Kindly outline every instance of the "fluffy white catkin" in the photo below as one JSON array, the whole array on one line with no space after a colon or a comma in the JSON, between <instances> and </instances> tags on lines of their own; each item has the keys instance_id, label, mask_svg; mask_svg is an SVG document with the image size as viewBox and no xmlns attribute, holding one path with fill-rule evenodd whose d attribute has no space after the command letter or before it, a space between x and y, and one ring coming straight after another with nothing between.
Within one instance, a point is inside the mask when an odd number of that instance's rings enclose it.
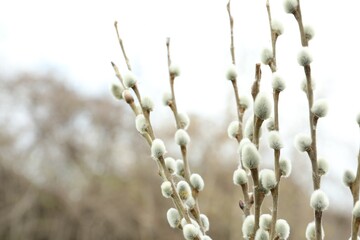
<instances>
[{"instance_id":1,"label":"fluffy white catkin","mask_svg":"<svg viewBox=\"0 0 360 240\"><path fill-rule=\"evenodd\" d=\"M249 169L253 169L257 167L258 167L260 160L261 157L257 149L253 143L250 143L243 146L241 154L242 160L244 167L248 168Z\"/></svg>"},{"instance_id":2,"label":"fluffy white catkin","mask_svg":"<svg viewBox=\"0 0 360 240\"><path fill-rule=\"evenodd\" d=\"M281 176L286 177L287 177L291 174L292 166L290 160L283 158L282 157L279 161L279 165Z\"/></svg>"},{"instance_id":3,"label":"fluffy white catkin","mask_svg":"<svg viewBox=\"0 0 360 240\"><path fill-rule=\"evenodd\" d=\"M164 143L161 139L154 139L151 146L151 153L152 157L157 159L162 156L166 153L166 149Z\"/></svg>"},{"instance_id":4,"label":"fluffy white catkin","mask_svg":"<svg viewBox=\"0 0 360 240\"><path fill-rule=\"evenodd\" d=\"M297 134L295 140L295 147L301 152L309 151L311 147L312 140L311 139L308 135L304 134Z\"/></svg>"},{"instance_id":5,"label":"fluffy white catkin","mask_svg":"<svg viewBox=\"0 0 360 240\"><path fill-rule=\"evenodd\" d=\"M142 134L146 133L146 132L148 128L147 120L146 119L143 114L140 114L136 116L135 121L135 125L138 132Z\"/></svg>"},{"instance_id":6,"label":"fluffy white catkin","mask_svg":"<svg viewBox=\"0 0 360 240\"><path fill-rule=\"evenodd\" d=\"M261 55L261 59L262 63L266 65L270 64L271 60L272 62L273 57L273 53L270 49L266 48L262 50Z\"/></svg>"},{"instance_id":7,"label":"fluffy white catkin","mask_svg":"<svg viewBox=\"0 0 360 240\"><path fill-rule=\"evenodd\" d=\"M276 235L279 236L280 239L288 239L288 238L290 234L290 227L286 220L282 219L278 219L276 222L275 229Z\"/></svg>"},{"instance_id":8,"label":"fluffy white catkin","mask_svg":"<svg viewBox=\"0 0 360 240\"><path fill-rule=\"evenodd\" d=\"M355 180L355 176L353 172L350 170L345 170L344 174L343 175L343 182L345 185L346 186L350 187L354 181Z\"/></svg>"},{"instance_id":9,"label":"fluffy white catkin","mask_svg":"<svg viewBox=\"0 0 360 240\"><path fill-rule=\"evenodd\" d=\"M329 205L329 200L325 193L321 190L319 189L313 192L310 199L310 205L314 210L319 211L323 211L327 209Z\"/></svg>"},{"instance_id":10,"label":"fluffy white catkin","mask_svg":"<svg viewBox=\"0 0 360 240\"><path fill-rule=\"evenodd\" d=\"M255 240L269 240L270 237L268 231L265 230L260 228L260 229L257 230L255 236Z\"/></svg>"},{"instance_id":11,"label":"fluffy white catkin","mask_svg":"<svg viewBox=\"0 0 360 240\"><path fill-rule=\"evenodd\" d=\"M209 231L210 225L208 217L204 214L200 214L200 219L205 232Z\"/></svg>"},{"instance_id":12,"label":"fluffy white catkin","mask_svg":"<svg viewBox=\"0 0 360 240\"><path fill-rule=\"evenodd\" d=\"M190 123L190 119L188 115L184 112L180 113L178 113L178 117L177 115L180 125L180 127L184 129L185 130L189 127Z\"/></svg>"},{"instance_id":13,"label":"fluffy white catkin","mask_svg":"<svg viewBox=\"0 0 360 240\"><path fill-rule=\"evenodd\" d=\"M272 218L273 217L269 214L263 214L260 216L259 223L260 228L264 229L265 230L269 230L271 226Z\"/></svg>"},{"instance_id":14,"label":"fluffy white catkin","mask_svg":"<svg viewBox=\"0 0 360 240\"><path fill-rule=\"evenodd\" d=\"M262 92L259 92L255 100L254 107L254 112L256 116L262 120L265 120L270 117L270 116L272 109L272 103L269 97L266 93Z\"/></svg>"},{"instance_id":15,"label":"fluffy white catkin","mask_svg":"<svg viewBox=\"0 0 360 240\"><path fill-rule=\"evenodd\" d=\"M182 180L177 183L177 191L179 195L182 200L187 200L191 195L191 188L190 186L186 181Z\"/></svg>"},{"instance_id":16,"label":"fluffy white catkin","mask_svg":"<svg viewBox=\"0 0 360 240\"><path fill-rule=\"evenodd\" d=\"M126 88L131 88L135 86L137 81L135 75L130 71L129 71L124 74L124 79L123 77L124 84Z\"/></svg>"},{"instance_id":17,"label":"fluffy white catkin","mask_svg":"<svg viewBox=\"0 0 360 240\"><path fill-rule=\"evenodd\" d=\"M272 87L274 91L280 92L284 90L286 86L286 85L284 81L280 76L276 75L273 78L272 83Z\"/></svg>"},{"instance_id":18,"label":"fluffy white catkin","mask_svg":"<svg viewBox=\"0 0 360 240\"><path fill-rule=\"evenodd\" d=\"M179 213L177 209L173 208L170 208L167 212L167 219L169 224L172 228L176 228L180 225L181 221L181 218Z\"/></svg>"},{"instance_id":19,"label":"fluffy white catkin","mask_svg":"<svg viewBox=\"0 0 360 240\"><path fill-rule=\"evenodd\" d=\"M270 190L274 188L277 184L277 183L274 171L269 169L262 169L260 173L260 178L261 184L266 190Z\"/></svg>"},{"instance_id":20,"label":"fluffy white catkin","mask_svg":"<svg viewBox=\"0 0 360 240\"><path fill-rule=\"evenodd\" d=\"M247 183L248 179L247 173L243 169L239 168L240 169L236 169L233 174L233 183L236 185L242 185Z\"/></svg>"},{"instance_id":21,"label":"fluffy white catkin","mask_svg":"<svg viewBox=\"0 0 360 240\"><path fill-rule=\"evenodd\" d=\"M151 98L147 96L143 96L141 100L141 103L144 109L148 111L153 111L154 108L154 104Z\"/></svg>"},{"instance_id":22,"label":"fluffy white catkin","mask_svg":"<svg viewBox=\"0 0 360 240\"><path fill-rule=\"evenodd\" d=\"M170 198L173 193L173 190L170 182L168 181L164 181L161 185L161 189L162 195L166 198Z\"/></svg>"},{"instance_id":23,"label":"fluffy white catkin","mask_svg":"<svg viewBox=\"0 0 360 240\"><path fill-rule=\"evenodd\" d=\"M271 29L279 36L284 32L284 28L281 22L275 19L272 19L271 24Z\"/></svg>"},{"instance_id":24,"label":"fluffy white catkin","mask_svg":"<svg viewBox=\"0 0 360 240\"><path fill-rule=\"evenodd\" d=\"M231 64L228 68L226 72L226 78L231 81L237 80L236 79L237 75L236 66L233 64Z\"/></svg>"},{"instance_id":25,"label":"fluffy white catkin","mask_svg":"<svg viewBox=\"0 0 360 240\"><path fill-rule=\"evenodd\" d=\"M243 237L246 239L253 234L255 225L255 219L254 215L248 215L244 220L242 225L242 229Z\"/></svg>"},{"instance_id":26,"label":"fluffy white catkin","mask_svg":"<svg viewBox=\"0 0 360 240\"><path fill-rule=\"evenodd\" d=\"M284 147L283 146L283 145L279 132L277 131L270 131L268 135L268 137L269 147L275 150L279 150Z\"/></svg>"},{"instance_id":27,"label":"fluffy white catkin","mask_svg":"<svg viewBox=\"0 0 360 240\"><path fill-rule=\"evenodd\" d=\"M191 174L190 178L190 182L193 188L198 191L202 191L204 188L204 182L203 178L198 174L194 173L192 174Z\"/></svg>"},{"instance_id":28,"label":"fluffy white catkin","mask_svg":"<svg viewBox=\"0 0 360 240\"><path fill-rule=\"evenodd\" d=\"M186 146L190 141L190 137L187 132L183 129L178 129L175 134L175 141L178 145L182 146Z\"/></svg>"},{"instance_id":29,"label":"fluffy white catkin","mask_svg":"<svg viewBox=\"0 0 360 240\"><path fill-rule=\"evenodd\" d=\"M172 157L169 157L165 158L165 165L170 173L172 174L176 172L176 164L175 159L171 158Z\"/></svg>"},{"instance_id":30,"label":"fluffy white catkin","mask_svg":"<svg viewBox=\"0 0 360 240\"><path fill-rule=\"evenodd\" d=\"M318 171L319 175L324 175L328 172L329 168L329 165L327 161L323 158L319 158L317 161Z\"/></svg>"},{"instance_id":31,"label":"fluffy white catkin","mask_svg":"<svg viewBox=\"0 0 360 240\"><path fill-rule=\"evenodd\" d=\"M169 67L169 70L170 74L175 76L176 77L180 75L180 70L179 66L175 64L171 64Z\"/></svg>"},{"instance_id":32,"label":"fluffy white catkin","mask_svg":"<svg viewBox=\"0 0 360 240\"><path fill-rule=\"evenodd\" d=\"M352 212L353 216L357 219L359 219L360 217L360 202L358 201L357 201L354 206Z\"/></svg>"},{"instance_id":33,"label":"fluffy white catkin","mask_svg":"<svg viewBox=\"0 0 360 240\"><path fill-rule=\"evenodd\" d=\"M315 222L313 222L315 221L311 222L307 225L306 229L305 236L307 240L316 240L316 233ZM321 228L322 232L322 239L326 238L325 237L325 235L323 227Z\"/></svg>"},{"instance_id":34,"label":"fluffy white catkin","mask_svg":"<svg viewBox=\"0 0 360 240\"><path fill-rule=\"evenodd\" d=\"M200 233L199 229L195 226L192 224L186 224L183 228L183 234L185 239L188 240L193 240L197 239Z\"/></svg>"},{"instance_id":35,"label":"fluffy white catkin","mask_svg":"<svg viewBox=\"0 0 360 240\"><path fill-rule=\"evenodd\" d=\"M229 138L234 139L236 139L237 134L238 136L239 130L239 125L240 127L239 121L232 121L229 125L227 130Z\"/></svg>"},{"instance_id":36,"label":"fluffy white catkin","mask_svg":"<svg viewBox=\"0 0 360 240\"><path fill-rule=\"evenodd\" d=\"M298 54L298 62L300 66L305 66L310 65L312 61L312 57L309 51L308 47L303 47Z\"/></svg>"},{"instance_id":37,"label":"fluffy white catkin","mask_svg":"<svg viewBox=\"0 0 360 240\"><path fill-rule=\"evenodd\" d=\"M328 106L326 100L322 99L319 99L314 102L312 107L311 110L313 114L319 118L324 117L327 115L328 110Z\"/></svg>"},{"instance_id":38,"label":"fluffy white catkin","mask_svg":"<svg viewBox=\"0 0 360 240\"><path fill-rule=\"evenodd\" d=\"M292 13L297 9L298 5L298 4L297 0L285 0L284 3L284 9L286 13Z\"/></svg>"}]
</instances>

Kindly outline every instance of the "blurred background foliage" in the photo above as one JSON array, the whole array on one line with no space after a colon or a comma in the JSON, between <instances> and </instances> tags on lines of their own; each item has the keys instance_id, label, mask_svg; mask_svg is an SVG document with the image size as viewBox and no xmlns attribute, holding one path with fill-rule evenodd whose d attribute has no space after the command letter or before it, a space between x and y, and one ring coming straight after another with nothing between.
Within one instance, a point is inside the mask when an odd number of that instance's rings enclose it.
<instances>
[{"instance_id":1,"label":"blurred background foliage","mask_svg":"<svg viewBox=\"0 0 360 240\"><path fill-rule=\"evenodd\" d=\"M181 231L171 229L166 220L166 210L172 206L171 201L162 197L160 190L161 179L158 175L156 165L149 155L149 148L134 128L134 117L125 104L117 102L108 95L95 97L82 95L65 85L64 80L52 74L22 74L15 77L0 76L0 239L16 240L20 239L37 240L86 240L99 239L148 240L183 239ZM189 129L192 140L189 151L192 171L202 174L206 184L204 192L200 196L200 208L210 219L210 236L214 239L241 239L241 227L243 215L238 205L241 194L240 188L232 184L232 173L237 166L236 143L228 139L226 132L227 125L230 121L229 113L219 113L219 119L214 120L191 114L192 122ZM313 218L309 203L308 183L296 181L296 173L310 174L304 165L292 158L294 175L281 183L280 207L279 216L288 220L291 226L291 239L304 239L305 227ZM324 214L324 226L327 239L342 239L350 233L350 216L333 208ZM162 138L168 146L169 154L176 157L180 156L173 140L175 126L173 122L157 119L160 123L155 133ZM270 204L263 205L263 211L270 214Z\"/></svg>"}]
</instances>

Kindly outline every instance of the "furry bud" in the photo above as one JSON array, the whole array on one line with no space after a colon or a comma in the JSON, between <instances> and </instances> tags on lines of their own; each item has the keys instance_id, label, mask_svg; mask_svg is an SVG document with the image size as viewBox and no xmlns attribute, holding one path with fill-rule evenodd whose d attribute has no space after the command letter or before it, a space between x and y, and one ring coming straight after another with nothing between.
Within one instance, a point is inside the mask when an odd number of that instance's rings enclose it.
<instances>
[{"instance_id":1,"label":"furry bud","mask_svg":"<svg viewBox=\"0 0 360 240\"><path fill-rule=\"evenodd\" d=\"M275 126L274 119L271 117L267 119L266 123L266 127L268 131L273 131L275 130Z\"/></svg>"},{"instance_id":2,"label":"furry bud","mask_svg":"<svg viewBox=\"0 0 360 240\"><path fill-rule=\"evenodd\" d=\"M278 21L273 19L271 22L271 28L274 33L278 36L279 36L283 33L284 29L284 28L281 22Z\"/></svg>"},{"instance_id":3,"label":"furry bud","mask_svg":"<svg viewBox=\"0 0 360 240\"><path fill-rule=\"evenodd\" d=\"M272 217L270 214L262 214L260 217L259 221L259 225L261 229L268 230L270 230L271 227Z\"/></svg>"},{"instance_id":4,"label":"furry bud","mask_svg":"<svg viewBox=\"0 0 360 240\"><path fill-rule=\"evenodd\" d=\"M304 79L303 80L301 83L301 87L302 91L304 91L306 94L308 90L307 87L307 81L308 80ZM315 88L315 82L312 78L311 85L312 90L316 89Z\"/></svg>"},{"instance_id":5,"label":"furry bud","mask_svg":"<svg viewBox=\"0 0 360 240\"><path fill-rule=\"evenodd\" d=\"M328 162L324 159L323 158L319 158L317 161L318 170L318 174L320 175L324 175L328 172L329 166Z\"/></svg>"},{"instance_id":6,"label":"furry bud","mask_svg":"<svg viewBox=\"0 0 360 240\"><path fill-rule=\"evenodd\" d=\"M286 85L283 79L277 75L276 74L273 78L272 83L272 87L274 91L279 92L283 91L285 89Z\"/></svg>"},{"instance_id":7,"label":"furry bud","mask_svg":"<svg viewBox=\"0 0 360 240\"><path fill-rule=\"evenodd\" d=\"M165 165L170 173L171 174L172 174L176 172L176 163L174 159L170 157L168 157L164 159L165 163Z\"/></svg>"},{"instance_id":8,"label":"furry bud","mask_svg":"<svg viewBox=\"0 0 360 240\"><path fill-rule=\"evenodd\" d=\"M237 134L238 136L239 130L239 125L240 127L239 121L232 121L229 125L227 130L229 138L236 139Z\"/></svg>"},{"instance_id":9,"label":"furry bud","mask_svg":"<svg viewBox=\"0 0 360 240\"><path fill-rule=\"evenodd\" d=\"M164 143L161 139L156 139L152 141L151 152L153 158L157 159L162 156L166 153L166 149Z\"/></svg>"},{"instance_id":10,"label":"furry bud","mask_svg":"<svg viewBox=\"0 0 360 240\"><path fill-rule=\"evenodd\" d=\"M135 86L137 81L134 74L130 71L129 70L126 74L125 72L124 79L124 86L127 88L131 88Z\"/></svg>"},{"instance_id":11,"label":"furry bud","mask_svg":"<svg viewBox=\"0 0 360 240\"><path fill-rule=\"evenodd\" d=\"M126 103L130 104L134 103L134 99L129 90L125 89L122 93L122 95L123 99L127 102Z\"/></svg>"},{"instance_id":12,"label":"furry bud","mask_svg":"<svg viewBox=\"0 0 360 240\"><path fill-rule=\"evenodd\" d=\"M180 70L179 66L175 65L176 64L171 64L169 67L169 73L175 77L178 77L180 74Z\"/></svg>"},{"instance_id":13,"label":"furry bud","mask_svg":"<svg viewBox=\"0 0 360 240\"><path fill-rule=\"evenodd\" d=\"M111 89L112 94L116 99L121 100L123 99L122 93L124 90L122 86L117 84L112 84Z\"/></svg>"},{"instance_id":14,"label":"furry bud","mask_svg":"<svg viewBox=\"0 0 360 240\"><path fill-rule=\"evenodd\" d=\"M241 154L243 164L246 168L251 169L257 168L259 164L261 157L256 147L253 143L250 143L243 146Z\"/></svg>"},{"instance_id":15,"label":"furry bud","mask_svg":"<svg viewBox=\"0 0 360 240\"><path fill-rule=\"evenodd\" d=\"M180 127L185 130L189 127L190 123L190 119L186 113L178 113L177 117L180 124Z\"/></svg>"},{"instance_id":16,"label":"furry bud","mask_svg":"<svg viewBox=\"0 0 360 240\"><path fill-rule=\"evenodd\" d=\"M295 139L295 147L301 152L309 151L311 149L311 145L312 141L310 137L308 135L302 134L298 134Z\"/></svg>"},{"instance_id":17,"label":"furry bud","mask_svg":"<svg viewBox=\"0 0 360 240\"><path fill-rule=\"evenodd\" d=\"M353 183L355 180L355 176L353 172L349 170L346 170L343 175L343 182L346 186L350 187Z\"/></svg>"},{"instance_id":18,"label":"furry bud","mask_svg":"<svg viewBox=\"0 0 360 240\"><path fill-rule=\"evenodd\" d=\"M311 111L314 115L318 117L318 118L325 117L328 111L328 106L326 100L322 99L318 100L316 100L313 105L311 109Z\"/></svg>"},{"instance_id":19,"label":"furry bud","mask_svg":"<svg viewBox=\"0 0 360 240\"><path fill-rule=\"evenodd\" d=\"M260 173L260 180L261 184L266 190L270 190L276 187L277 183L274 171L269 169L262 169Z\"/></svg>"},{"instance_id":20,"label":"furry bud","mask_svg":"<svg viewBox=\"0 0 360 240\"><path fill-rule=\"evenodd\" d=\"M186 224L183 228L183 234L185 239L188 240L193 240L198 239L199 235L200 235L200 231L199 230L195 225L191 224Z\"/></svg>"},{"instance_id":21,"label":"furry bud","mask_svg":"<svg viewBox=\"0 0 360 240\"><path fill-rule=\"evenodd\" d=\"M182 129L178 129L175 134L175 141L178 145L182 146L186 146L190 141L190 137L186 131Z\"/></svg>"},{"instance_id":22,"label":"furry bud","mask_svg":"<svg viewBox=\"0 0 360 240\"><path fill-rule=\"evenodd\" d=\"M173 193L173 191L170 181L164 181L161 185L161 189L162 195L166 198L170 198Z\"/></svg>"},{"instance_id":23,"label":"furry bud","mask_svg":"<svg viewBox=\"0 0 360 240\"><path fill-rule=\"evenodd\" d=\"M204 182L203 178L198 174L194 173L192 174L191 174L190 178L190 182L193 188L197 191L202 191L204 188Z\"/></svg>"},{"instance_id":24,"label":"furry bud","mask_svg":"<svg viewBox=\"0 0 360 240\"><path fill-rule=\"evenodd\" d=\"M269 240L270 237L268 232L263 229L261 229L261 228L257 230L255 236L255 240Z\"/></svg>"},{"instance_id":25,"label":"furry bud","mask_svg":"<svg viewBox=\"0 0 360 240\"><path fill-rule=\"evenodd\" d=\"M184 164L183 160L179 159L177 160L176 161L176 173L179 177L180 176L184 177Z\"/></svg>"},{"instance_id":26,"label":"furry bud","mask_svg":"<svg viewBox=\"0 0 360 240\"><path fill-rule=\"evenodd\" d=\"M329 205L329 201L327 196L326 195L322 190L318 189L319 190L316 190L312 193L310 201L310 205L314 210L319 211L323 211L327 209Z\"/></svg>"},{"instance_id":27,"label":"furry bud","mask_svg":"<svg viewBox=\"0 0 360 240\"><path fill-rule=\"evenodd\" d=\"M242 185L247 183L248 182L248 178L247 174L244 169L238 168L240 169L236 169L233 174L233 183L236 185Z\"/></svg>"},{"instance_id":28,"label":"furry bud","mask_svg":"<svg viewBox=\"0 0 360 240\"><path fill-rule=\"evenodd\" d=\"M305 37L308 41L310 40L314 37L315 33L314 29L310 26L309 25L305 25L304 27L304 31Z\"/></svg>"},{"instance_id":29,"label":"furry bud","mask_svg":"<svg viewBox=\"0 0 360 240\"><path fill-rule=\"evenodd\" d=\"M287 177L291 174L292 166L290 160L282 158L279 160L279 164L280 172L281 176L286 177Z\"/></svg>"},{"instance_id":30,"label":"furry bud","mask_svg":"<svg viewBox=\"0 0 360 240\"><path fill-rule=\"evenodd\" d=\"M191 195L191 188L190 186L186 181L182 180L177 183L177 191L179 195L182 200L187 200Z\"/></svg>"},{"instance_id":31,"label":"furry bud","mask_svg":"<svg viewBox=\"0 0 360 240\"><path fill-rule=\"evenodd\" d=\"M261 54L261 60L263 64L268 65L273 61L273 53L270 49L266 48L264 49L263 50Z\"/></svg>"},{"instance_id":32,"label":"furry bud","mask_svg":"<svg viewBox=\"0 0 360 240\"><path fill-rule=\"evenodd\" d=\"M360 113L359 113L356 118L356 120L360 128Z\"/></svg>"},{"instance_id":33,"label":"furry bud","mask_svg":"<svg viewBox=\"0 0 360 240\"><path fill-rule=\"evenodd\" d=\"M167 92L166 91L163 95L163 96L162 100L164 105L167 106L169 106L171 103L173 98L171 93Z\"/></svg>"},{"instance_id":34,"label":"furry bud","mask_svg":"<svg viewBox=\"0 0 360 240\"><path fill-rule=\"evenodd\" d=\"M209 229L210 225L208 217L204 214L200 214L200 219L205 232L207 232Z\"/></svg>"},{"instance_id":35,"label":"furry bud","mask_svg":"<svg viewBox=\"0 0 360 240\"><path fill-rule=\"evenodd\" d=\"M181 220L180 214L179 214L178 210L174 208L170 208L167 212L167 219L169 224L172 228L176 228L180 226Z\"/></svg>"},{"instance_id":36,"label":"furry bud","mask_svg":"<svg viewBox=\"0 0 360 240\"><path fill-rule=\"evenodd\" d=\"M284 3L284 9L286 13L293 13L297 10L298 6L298 4L297 0L285 0Z\"/></svg>"},{"instance_id":37,"label":"furry bud","mask_svg":"<svg viewBox=\"0 0 360 240\"><path fill-rule=\"evenodd\" d=\"M299 65L304 66L302 67L309 65L312 61L312 57L307 47L303 47L303 48L298 54L298 61Z\"/></svg>"},{"instance_id":38,"label":"furry bud","mask_svg":"<svg viewBox=\"0 0 360 240\"><path fill-rule=\"evenodd\" d=\"M306 232L305 235L307 240L316 240L316 233L315 222L312 222L308 224L306 228ZM323 227L321 227L322 234L322 238L323 240L325 236Z\"/></svg>"},{"instance_id":39,"label":"furry bud","mask_svg":"<svg viewBox=\"0 0 360 240\"><path fill-rule=\"evenodd\" d=\"M275 150L281 150L279 149L283 148L283 144L279 133L278 131L271 131L270 133L269 131L268 139L269 143L269 147Z\"/></svg>"},{"instance_id":40,"label":"furry bud","mask_svg":"<svg viewBox=\"0 0 360 240\"><path fill-rule=\"evenodd\" d=\"M254 112L256 116L262 120L265 120L270 117L270 116L272 109L272 105L271 101L268 96L264 92L260 92L257 96L255 100L254 107Z\"/></svg>"},{"instance_id":41,"label":"furry bud","mask_svg":"<svg viewBox=\"0 0 360 240\"><path fill-rule=\"evenodd\" d=\"M242 108L245 110L249 107L250 103L249 97L244 95L243 95L241 96L240 97L239 104L241 109Z\"/></svg>"},{"instance_id":42,"label":"furry bud","mask_svg":"<svg viewBox=\"0 0 360 240\"><path fill-rule=\"evenodd\" d=\"M148 111L153 111L154 107L154 104L151 98L147 96L143 96L145 97L142 97L141 103L143 108Z\"/></svg>"},{"instance_id":43,"label":"furry bud","mask_svg":"<svg viewBox=\"0 0 360 240\"><path fill-rule=\"evenodd\" d=\"M226 74L226 78L231 81L232 81L236 80L237 76L236 66L233 64L231 64L228 68Z\"/></svg>"},{"instance_id":44,"label":"furry bud","mask_svg":"<svg viewBox=\"0 0 360 240\"><path fill-rule=\"evenodd\" d=\"M280 237L278 238L281 239L288 239L288 238L290 234L290 227L286 220L282 219L278 219L276 222L275 229L276 236Z\"/></svg>"},{"instance_id":45,"label":"furry bud","mask_svg":"<svg viewBox=\"0 0 360 240\"><path fill-rule=\"evenodd\" d=\"M244 220L242 226L242 230L243 236L246 240L247 239L253 234L255 226L255 219L254 215L248 215Z\"/></svg>"},{"instance_id":46,"label":"furry bud","mask_svg":"<svg viewBox=\"0 0 360 240\"><path fill-rule=\"evenodd\" d=\"M358 201L357 201L354 206L352 212L352 213L354 217L354 218L359 219L360 219L360 202Z\"/></svg>"},{"instance_id":47,"label":"furry bud","mask_svg":"<svg viewBox=\"0 0 360 240\"><path fill-rule=\"evenodd\" d=\"M145 118L143 114L140 114L136 116L135 121L135 125L138 132L142 134L146 133L148 128L148 124L146 119Z\"/></svg>"}]
</instances>

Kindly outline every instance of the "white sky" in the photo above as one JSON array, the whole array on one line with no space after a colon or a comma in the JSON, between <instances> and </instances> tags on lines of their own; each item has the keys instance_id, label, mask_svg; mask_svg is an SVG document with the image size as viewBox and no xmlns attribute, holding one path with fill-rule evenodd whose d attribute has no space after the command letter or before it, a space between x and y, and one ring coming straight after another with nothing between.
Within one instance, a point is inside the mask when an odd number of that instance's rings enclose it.
<instances>
[{"instance_id":1,"label":"white sky","mask_svg":"<svg viewBox=\"0 0 360 240\"><path fill-rule=\"evenodd\" d=\"M114 61L123 71L125 67L117 41L113 25L114 19L118 21L119 28L133 68L139 79L141 89L148 94L155 95L155 100L160 104L161 95L168 87L165 39L171 37L172 60L180 66L182 74L177 83L177 92L180 109L206 114L215 118L232 99L230 84L224 77L225 70L230 62L229 47L229 26L225 0L214 1L204 0L106 0L102 1L44 0L0 0L0 72L10 74L23 70L46 72L52 69L64 75L81 91L91 94L103 94L108 92L109 85L115 78L109 61ZM360 13L360 0L302 0L303 21L312 25L316 33L315 38L309 43L314 59L312 66L316 87L315 98L328 98L329 104L329 116L319 123L320 141L318 153L333 162L345 162L336 167L339 178L344 168L354 167L360 139L358 129L354 119L360 108L360 82L358 70L360 61ZM290 114L281 116L284 128L289 130L285 137L291 137L300 131L307 131L303 126L307 118L305 95L298 89L303 76L302 69L297 65L296 57L300 44L298 29L294 18L284 13L281 1L272 0L273 18L281 21L285 28L284 35L278 39L278 67L288 86L281 98L281 110ZM270 44L270 39L265 4L265 0L232 0L232 10L235 22L235 40L240 92L247 93L253 79L255 63L259 62L261 49ZM263 65L263 90L271 92L270 83L271 75L269 69Z\"/></svg>"}]
</instances>

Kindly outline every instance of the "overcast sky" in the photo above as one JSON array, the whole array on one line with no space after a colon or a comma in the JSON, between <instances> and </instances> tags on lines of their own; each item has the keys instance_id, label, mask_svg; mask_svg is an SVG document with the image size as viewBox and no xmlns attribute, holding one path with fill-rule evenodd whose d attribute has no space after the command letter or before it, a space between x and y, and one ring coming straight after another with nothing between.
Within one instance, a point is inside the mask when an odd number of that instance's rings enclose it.
<instances>
[{"instance_id":1,"label":"overcast sky","mask_svg":"<svg viewBox=\"0 0 360 240\"><path fill-rule=\"evenodd\" d=\"M215 118L225 107L228 102L233 100L230 84L225 78L225 70L230 63L229 44L229 24L226 9L226 0L211 1L207 0L106 0L102 1L44 0L2 0L0 11L0 73L13 74L23 70L39 72L55 71L66 77L77 89L89 94L106 94L111 83L115 78L109 61L114 61L123 71L125 67L117 41L113 23L117 20L133 69L139 80L140 88L147 94L152 95L160 106L161 93L167 90L168 86L165 39L171 37L172 60L181 67L181 76L176 83L179 106L181 110L205 114ZM328 99L330 110L327 118L319 122L319 133L320 137L319 154L333 162L344 162L337 167L339 175L343 169L355 166L359 142L359 134L355 116L360 111L359 76L360 51L359 14L360 4L359 0L302 0L303 21L315 29L315 38L309 43L314 60L312 67L316 86L315 97ZM296 60L297 53L300 48L300 39L295 19L283 11L282 1L272 0L273 18L283 22L285 31L278 41L278 62L279 72L287 83L287 89L282 93L280 110L289 114L281 114L281 120L288 133L285 137L292 137L300 131L307 132L303 122L307 120L306 99L299 87L304 75ZM264 0L232 0L232 8L235 24L235 42L240 93L247 94L253 79L255 63L259 62L261 49L270 46L270 37ZM270 93L271 74L267 66L262 66L263 73L262 90Z\"/></svg>"}]
</instances>

